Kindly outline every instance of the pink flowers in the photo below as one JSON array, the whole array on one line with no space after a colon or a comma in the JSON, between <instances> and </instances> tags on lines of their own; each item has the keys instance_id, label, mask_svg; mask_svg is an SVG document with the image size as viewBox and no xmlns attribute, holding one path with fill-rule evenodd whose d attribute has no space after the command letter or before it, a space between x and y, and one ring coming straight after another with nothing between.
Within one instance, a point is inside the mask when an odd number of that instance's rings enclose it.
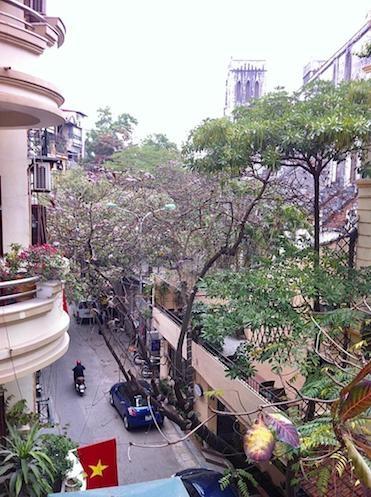
<instances>
[{"instance_id":1,"label":"pink flowers","mask_svg":"<svg viewBox=\"0 0 371 497\"><path fill-rule=\"evenodd\" d=\"M31 258L38 259L49 256L55 255L59 253L57 249L53 246L50 244L42 244L44 245L40 245L30 246L27 250L23 250L19 255L19 257L23 260L28 260Z\"/></svg>"},{"instance_id":2,"label":"pink flowers","mask_svg":"<svg viewBox=\"0 0 371 497\"><path fill-rule=\"evenodd\" d=\"M21 250L21 246L13 244L9 253L5 255L4 259L0 259L0 281L4 281L16 278L21 274L25 277L30 276L40 276L43 280L62 279L67 275L69 267L69 262L56 247L50 244L46 244L35 246L31 246L27 249Z\"/></svg>"}]
</instances>

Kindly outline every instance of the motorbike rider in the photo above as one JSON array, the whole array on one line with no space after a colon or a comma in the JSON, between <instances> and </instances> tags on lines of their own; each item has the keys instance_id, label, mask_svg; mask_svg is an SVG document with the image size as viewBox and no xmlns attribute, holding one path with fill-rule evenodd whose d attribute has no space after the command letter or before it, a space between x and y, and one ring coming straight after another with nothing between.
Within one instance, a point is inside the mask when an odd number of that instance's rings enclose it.
<instances>
[{"instance_id":1,"label":"motorbike rider","mask_svg":"<svg viewBox=\"0 0 371 497\"><path fill-rule=\"evenodd\" d=\"M78 377L84 377L84 373L85 367L80 363L82 362L78 360L76 361L76 365L73 369L74 377L75 384Z\"/></svg>"}]
</instances>

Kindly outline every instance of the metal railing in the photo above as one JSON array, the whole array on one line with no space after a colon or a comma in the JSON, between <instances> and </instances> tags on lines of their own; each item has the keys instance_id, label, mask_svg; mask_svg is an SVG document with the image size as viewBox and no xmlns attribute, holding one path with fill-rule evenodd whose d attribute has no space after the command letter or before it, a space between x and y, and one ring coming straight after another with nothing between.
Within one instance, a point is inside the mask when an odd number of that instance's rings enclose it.
<instances>
[{"instance_id":1,"label":"metal railing","mask_svg":"<svg viewBox=\"0 0 371 497\"><path fill-rule=\"evenodd\" d=\"M260 382L253 377L247 375L241 368L239 376L239 380L246 384L255 391L265 398L270 402L282 402L284 399L276 394L272 389L263 385L263 382ZM222 352L212 345L199 338L194 341L202 346L206 350L214 356L218 358L221 363L228 368L236 368L236 365L233 360L223 354Z\"/></svg>"},{"instance_id":2,"label":"metal railing","mask_svg":"<svg viewBox=\"0 0 371 497\"><path fill-rule=\"evenodd\" d=\"M180 326L182 323L182 319L173 312L163 306L156 301L155 302L155 307L159 309L160 311L166 315L176 324Z\"/></svg>"},{"instance_id":3,"label":"metal railing","mask_svg":"<svg viewBox=\"0 0 371 497\"><path fill-rule=\"evenodd\" d=\"M36 297L37 291L36 284L40 277L36 276L34 277L30 277L6 281L0 282L0 307L16 303L23 301L30 300Z\"/></svg>"}]
</instances>

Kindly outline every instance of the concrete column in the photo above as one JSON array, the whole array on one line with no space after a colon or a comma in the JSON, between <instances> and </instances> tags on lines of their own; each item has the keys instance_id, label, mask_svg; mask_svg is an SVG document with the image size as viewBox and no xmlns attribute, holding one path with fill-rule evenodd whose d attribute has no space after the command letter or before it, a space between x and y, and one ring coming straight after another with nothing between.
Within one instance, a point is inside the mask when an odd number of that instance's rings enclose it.
<instances>
[{"instance_id":1,"label":"concrete column","mask_svg":"<svg viewBox=\"0 0 371 497\"><path fill-rule=\"evenodd\" d=\"M371 179L362 179L357 181L358 191L358 204L359 226L359 233L357 247L357 267L371 266Z\"/></svg>"},{"instance_id":2,"label":"concrete column","mask_svg":"<svg viewBox=\"0 0 371 497\"><path fill-rule=\"evenodd\" d=\"M162 337L160 344L160 379L168 379L169 377L169 367L168 350L169 346L167 341L163 338Z\"/></svg>"},{"instance_id":3,"label":"concrete column","mask_svg":"<svg viewBox=\"0 0 371 497\"><path fill-rule=\"evenodd\" d=\"M29 247L31 240L30 196L29 191L27 149L27 130L0 130L0 167L2 210L3 236L4 253L9 250L11 243L18 243L25 247Z\"/></svg>"}]
</instances>

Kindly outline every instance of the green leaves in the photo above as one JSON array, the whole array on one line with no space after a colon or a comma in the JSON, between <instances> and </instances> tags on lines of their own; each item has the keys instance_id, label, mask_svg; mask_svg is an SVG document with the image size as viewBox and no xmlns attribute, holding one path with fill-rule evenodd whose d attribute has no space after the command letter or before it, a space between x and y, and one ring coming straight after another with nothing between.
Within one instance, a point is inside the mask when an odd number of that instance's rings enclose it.
<instances>
[{"instance_id":1,"label":"green leaves","mask_svg":"<svg viewBox=\"0 0 371 497\"><path fill-rule=\"evenodd\" d=\"M48 493L52 490L52 485L55 475L55 469L49 457L45 454L42 451L39 429L38 425L34 425L27 434L22 435L13 427L8 425L9 436L6 440L7 444L7 448L0 451L2 458L2 466L0 469L0 482L8 487L8 493L9 497L17 497L21 495L28 495L31 497L40 497Z\"/></svg>"},{"instance_id":2,"label":"green leaves","mask_svg":"<svg viewBox=\"0 0 371 497\"><path fill-rule=\"evenodd\" d=\"M238 489L241 497L249 497L250 493L249 491L249 487L257 487L258 483L252 475L252 474L247 471L243 469L228 469L224 471L223 477L219 481L222 492L232 484L234 484Z\"/></svg>"},{"instance_id":3,"label":"green leaves","mask_svg":"<svg viewBox=\"0 0 371 497\"><path fill-rule=\"evenodd\" d=\"M344 83L336 87L329 82L320 81L305 87L301 94L289 95L280 89L253 102L249 107L236 109L233 122L223 119L207 120L193 131L185 148L186 156L192 167L205 171L230 170L239 172L250 167L257 162L265 167L275 170L284 165L304 167L308 168L309 159L334 159L340 155L345 154L351 149L362 149L366 144L369 127L369 108L370 82L358 82Z\"/></svg>"}]
</instances>

